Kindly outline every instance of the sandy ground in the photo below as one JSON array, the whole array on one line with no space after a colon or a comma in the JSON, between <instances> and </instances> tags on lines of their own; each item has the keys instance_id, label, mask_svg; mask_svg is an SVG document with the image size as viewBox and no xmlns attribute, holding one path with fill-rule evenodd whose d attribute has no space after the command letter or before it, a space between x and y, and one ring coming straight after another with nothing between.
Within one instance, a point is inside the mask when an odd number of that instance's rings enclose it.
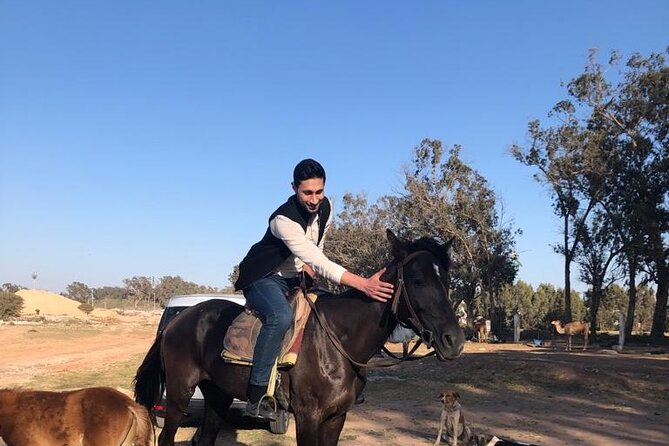
<instances>
[{"instance_id":1,"label":"sandy ground","mask_svg":"<svg viewBox=\"0 0 669 446\"><path fill-rule=\"evenodd\" d=\"M131 357L145 353L151 345L156 330L154 325L114 324L94 327L64 326L54 329L53 325L42 326L38 325L0 325L0 338L3 344L0 356L0 387L21 386L35 377L53 375L57 373L100 369L116 362L128 361ZM82 333L83 329L84 336L78 336L73 343L71 332ZM53 330L60 330L61 337Z\"/></svg>"},{"instance_id":2,"label":"sandy ground","mask_svg":"<svg viewBox=\"0 0 669 446\"><path fill-rule=\"evenodd\" d=\"M584 353L528 347L524 345L467 343L464 356L454 361L442 364L433 357L370 373L366 393L367 401L350 412L340 439L341 445L428 445L434 442L440 410L436 396L441 389L448 387L460 391L465 418L475 432L491 434L546 446L587 445L593 446L638 445L660 446L669 444L669 355L644 352L621 354L595 348ZM34 377L53 376L61 372L97 370L147 351L155 332L155 325L121 323L107 325L73 341L66 331L74 329L63 326L63 337L42 334L39 326L0 325L2 348L0 355L0 388L24 384ZM233 417L219 436L216 445L294 445L294 422L286 435L273 435L257 424L249 424ZM180 446L187 446L195 429L181 428L178 439Z\"/></svg>"}]
</instances>

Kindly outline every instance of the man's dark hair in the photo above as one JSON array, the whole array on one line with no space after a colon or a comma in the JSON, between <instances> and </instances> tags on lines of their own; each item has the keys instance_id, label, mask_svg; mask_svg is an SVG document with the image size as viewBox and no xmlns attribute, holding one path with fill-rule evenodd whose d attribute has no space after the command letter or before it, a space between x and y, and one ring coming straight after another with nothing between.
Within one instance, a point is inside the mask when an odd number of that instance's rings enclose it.
<instances>
[{"instance_id":1,"label":"man's dark hair","mask_svg":"<svg viewBox=\"0 0 669 446\"><path fill-rule=\"evenodd\" d=\"M322 178L325 184L326 179L326 175L324 169L321 164L316 161L312 159L304 159L297 164L294 169L293 176L293 183L296 188L300 183L305 180L315 178Z\"/></svg>"}]
</instances>

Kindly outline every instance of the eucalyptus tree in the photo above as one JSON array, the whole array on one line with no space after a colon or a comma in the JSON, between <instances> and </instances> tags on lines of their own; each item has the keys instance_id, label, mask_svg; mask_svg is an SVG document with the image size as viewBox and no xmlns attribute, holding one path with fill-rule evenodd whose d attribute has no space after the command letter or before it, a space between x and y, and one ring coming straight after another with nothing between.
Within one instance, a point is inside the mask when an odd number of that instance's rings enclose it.
<instances>
[{"instance_id":1,"label":"eucalyptus tree","mask_svg":"<svg viewBox=\"0 0 669 446\"><path fill-rule=\"evenodd\" d=\"M123 300L127 299L127 290L122 287L118 287L105 286L98 288L94 289L95 297L99 301L104 300L108 300L120 303Z\"/></svg>"},{"instance_id":2,"label":"eucalyptus tree","mask_svg":"<svg viewBox=\"0 0 669 446\"><path fill-rule=\"evenodd\" d=\"M614 70L622 58L613 52L606 68L596 61L597 51L591 51L589 62L583 73L567 84L568 99L558 102L550 115L561 119L544 129L537 120L528 125L532 144L527 150L514 145L513 154L520 162L537 168L536 178L549 186L553 193L555 211L563 218L563 241L560 250L565 257L565 312L570 315L569 297L570 293L569 267L578 249L590 213L598 206L602 207L623 244L629 284L628 323L627 332L632 330L636 297L636 276L648 261L657 289L657 300L653 318L652 336L658 338L664 334L669 283L669 247L667 235L669 231L669 70L666 65L665 54L656 53L646 57L635 54L630 57L622 70Z\"/></svg>"},{"instance_id":3,"label":"eucalyptus tree","mask_svg":"<svg viewBox=\"0 0 669 446\"><path fill-rule=\"evenodd\" d=\"M484 177L460 159L461 146L455 145L445 153L440 140L425 139L414 149L412 163L404 169L404 190L401 194L387 198L387 210L393 209L384 216L400 234L409 238L424 236L437 236L444 240L454 238L453 293L454 301L464 300L467 305L469 318L474 315L477 298L481 298L484 309L493 320L493 324L503 322L503 314L500 310L499 290L503 284L512 283L519 267L515 259L515 236L519 232L501 220L498 199Z\"/></svg>"},{"instance_id":4,"label":"eucalyptus tree","mask_svg":"<svg viewBox=\"0 0 669 446\"><path fill-rule=\"evenodd\" d=\"M586 297L590 314L591 334L595 337L597 330L597 315L605 290L612 284L622 278L621 272L617 265L616 260L623 248L623 243L612 229L605 213L597 211L582 232L581 246L576 255L576 261L579 266L580 278L583 283L587 284L591 287L586 293Z\"/></svg>"},{"instance_id":5,"label":"eucalyptus tree","mask_svg":"<svg viewBox=\"0 0 669 446\"><path fill-rule=\"evenodd\" d=\"M588 122L590 132L600 136L600 158L604 163L606 173L602 178L604 193L599 196L602 205L622 234L628 236L626 247L630 280L630 291L635 290L633 274L640 258L648 262L658 291L651 332L652 337L661 338L665 331L669 285L669 158L669 68L666 63L666 53L653 53L646 57L636 54L630 56L622 70L615 70L622 58L613 52L606 68L596 61L596 52L591 53L590 61L584 73L569 83L569 92L578 104L590 111ZM634 321L635 295L630 294L627 331L630 332ZM615 75L619 77L613 81L606 78Z\"/></svg>"},{"instance_id":6,"label":"eucalyptus tree","mask_svg":"<svg viewBox=\"0 0 669 446\"><path fill-rule=\"evenodd\" d=\"M84 283L75 281L68 285L66 288L65 296L71 299L84 303L91 301L92 289Z\"/></svg>"},{"instance_id":7,"label":"eucalyptus tree","mask_svg":"<svg viewBox=\"0 0 669 446\"><path fill-rule=\"evenodd\" d=\"M181 276L163 276L158 281L158 282L152 290L152 298L159 304L164 304L171 296L183 294L212 293L218 292L218 289L214 287L199 285L193 282L186 281Z\"/></svg>"},{"instance_id":8,"label":"eucalyptus tree","mask_svg":"<svg viewBox=\"0 0 669 446\"><path fill-rule=\"evenodd\" d=\"M329 258L350 270L362 275L370 276L390 261L390 257L386 237L386 229L389 223L385 217L385 203L388 199L382 197L374 204L369 205L366 195L362 193L346 193L342 198L342 210L337 213L334 220L334 224L328 235L324 245L325 253Z\"/></svg>"},{"instance_id":9,"label":"eucalyptus tree","mask_svg":"<svg viewBox=\"0 0 669 446\"><path fill-rule=\"evenodd\" d=\"M514 314L519 313L521 320L521 326L526 329L539 327L538 326L544 315L540 314L539 307L533 301L534 295L534 291L531 285L519 279L515 284L506 284L500 288L500 297L505 311L506 321L508 325L512 324Z\"/></svg>"},{"instance_id":10,"label":"eucalyptus tree","mask_svg":"<svg viewBox=\"0 0 669 446\"><path fill-rule=\"evenodd\" d=\"M18 291L22 289L25 289L26 287L12 283L8 282L7 283L3 283L0 287L0 292L12 293L16 293Z\"/></svg>"},{"instance_id":11,"label":"eucalyptus tree","mask_svg":"<svg viewBox=\"0 0 669 446\"><path fill-rule=\"evenodd\" d=\"M133 304L135 308L142 302L150 303L151 300L154 295L154 282L151 278L144 276L135 276L123 280L123 284L125 285L127 295Z\"/></svg>"},{"instance_id":12,"label":"eucalyptus tree","mask_svg":"<svg viewBox=\"0 0 669 446\"><path fill-rule=\"evenodd\" d=\"M552 126L544 128L539 120L529 122L528 131L531 143L527 149L517 145L512 146L512 154L521 163L537 169L534 178L547 187L552 195L554 213L562 219L562 240L560 244L555 245L554 249L564 257L564 311L566 320L572 320L571 289L571 265L575 258L583 232L590 214L598 203L598 196L587 182L592 168L583 150L587 144L587 134L574 106L570 101L564 100L555 105L549 114L549 118L556 118L556 123Z\"/></svg>"}]
</instances>

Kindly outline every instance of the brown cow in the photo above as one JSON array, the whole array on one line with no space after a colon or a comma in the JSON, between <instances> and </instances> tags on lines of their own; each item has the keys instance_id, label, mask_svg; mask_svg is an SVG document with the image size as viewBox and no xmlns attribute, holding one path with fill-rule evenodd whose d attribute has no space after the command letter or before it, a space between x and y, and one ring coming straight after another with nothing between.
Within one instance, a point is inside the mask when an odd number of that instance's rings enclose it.
<instances>
[{"instance_id":1,"label":"brown cow","mask_svg":"<svg viewBox=\"0 0 669 446\"><path fill-rule=\"evenodd\" d=\"M114 389L105 387L97 387L61 392L39 391L23 389L0 389L0 437L10 446L28 446L32 445L49 446L76 445L87 446L151 446L153 433L147 410L124 394Z\"/></svg>"}]
</instances>

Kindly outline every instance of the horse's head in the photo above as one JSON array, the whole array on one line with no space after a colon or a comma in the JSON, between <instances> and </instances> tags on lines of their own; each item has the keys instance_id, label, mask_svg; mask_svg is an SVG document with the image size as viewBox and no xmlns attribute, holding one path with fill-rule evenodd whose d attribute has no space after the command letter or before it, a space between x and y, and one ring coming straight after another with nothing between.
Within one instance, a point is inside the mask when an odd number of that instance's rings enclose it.
<instances>
[{"instance_id":1,"label":"horse's head","mask_svg":"<svg viewBox=\"0 0 669 446\"><path fill-rule=\"evenodd\" d=\"M393 300L392 309L400 322L413 328L415 332L421 336L427 345L433 347L440 360L454 359L461 354L464 344L464 334L458 323L449 296L449 274L450 262L449 251L452 241L442 244L433 239L422 238L410 243L400 240L388 229L387 234L395 261L397 272L396 294Z\"/></svg>"}]
</instances>

